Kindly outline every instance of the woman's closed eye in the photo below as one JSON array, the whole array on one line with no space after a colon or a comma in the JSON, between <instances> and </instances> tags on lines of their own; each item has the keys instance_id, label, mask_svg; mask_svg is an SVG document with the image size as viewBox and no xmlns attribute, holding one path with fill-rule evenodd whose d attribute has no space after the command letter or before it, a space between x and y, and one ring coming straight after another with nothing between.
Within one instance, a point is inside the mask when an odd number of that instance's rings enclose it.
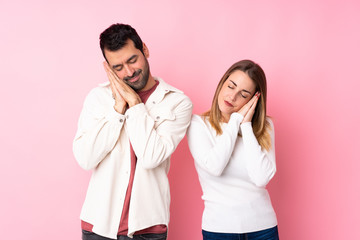
<instances>
[{"instance_id":1,"label":"woman's closed eye","mask_svg":"<svg viewBox=\"0 0 360 240\"><path fill-rule=\"evenodd\" d=\"M240 92L239 94L242 96L240 97L247 98L247 96Z\"/></svg>"},{"instance_id":2,"label":"woman's closed eye","mask_svg":"<svg viewBox=\"0 0 360 240\"><path fill-rule=\"evenodd\" d=\"M236 88L234 86L230 85L228 85L228 88L232 89Z\"/></svg>"},{"instance_id":3,"label":"woman's closed eye","mask_svg":"<svg viewBox=\"0 0 360 240\"><path fill-rule=\"evenodd\" d=\"M229 83L228 88L233 89L235 89L237 87L231 84L230 85ZM237 93L242 97L245 98L247 98L247 95L245 95L241 92Z\"/></svg>"}]
</instances>

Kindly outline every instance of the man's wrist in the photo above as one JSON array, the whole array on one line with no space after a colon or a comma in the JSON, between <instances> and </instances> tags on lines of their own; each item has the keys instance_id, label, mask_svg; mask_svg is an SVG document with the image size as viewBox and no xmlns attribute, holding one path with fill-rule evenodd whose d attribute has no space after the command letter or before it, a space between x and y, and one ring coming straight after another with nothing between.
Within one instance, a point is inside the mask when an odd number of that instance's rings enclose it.
<instances>
[{"instance_id":1,"label":"man's wrist","mask_svg":"<svg viewBox=\"0 0 360 240\"><path fill-rule=\"evenodd\" d=\"M115 111L121 114L124 114L126 109L126 106L116 106L115 104L114 109Z\"/></svg>"},{"instance_id":2,"label":"man's wrist","mask_svg":"<svg viewBox=\"0 0 360 240\"><path fill-rule=\"evenodd\" d=\"M129 104L129 107L132 107L140 103L141 103L141 101L137 99L135 101L127 103Z\"/></svg>"}]
</instances>

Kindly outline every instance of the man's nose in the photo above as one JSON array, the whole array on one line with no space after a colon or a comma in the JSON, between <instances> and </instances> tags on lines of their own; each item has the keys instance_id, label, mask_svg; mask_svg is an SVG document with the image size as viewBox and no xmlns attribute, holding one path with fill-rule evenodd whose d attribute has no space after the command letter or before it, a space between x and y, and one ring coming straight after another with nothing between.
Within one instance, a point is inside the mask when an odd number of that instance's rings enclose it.
<instances>
[{"instance_id":1,"label":"man's nose","mask_svg":"<svg viewBox=\"0 0 360 240\"><path fill-rule=\"evenodd\" d=\"M124 67L126 75L130 77L134 74L134 69L128 65L125 65Z\"/></svg>"}]
</instances>

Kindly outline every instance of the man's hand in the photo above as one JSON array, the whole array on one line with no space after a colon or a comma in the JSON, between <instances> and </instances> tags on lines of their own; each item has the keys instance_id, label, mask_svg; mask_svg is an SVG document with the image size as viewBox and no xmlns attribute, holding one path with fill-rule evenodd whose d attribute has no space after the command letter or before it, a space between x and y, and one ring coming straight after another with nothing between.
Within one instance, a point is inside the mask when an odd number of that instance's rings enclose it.
<instances>
[{"instance_id":1,"label":"man's hand","mask_svg":"<svg viewBox=\"0 0 360 240\"><path fill-rule=\"evenodd\" d=\"M127 106L127 102L124 99L118 92L112 81L110 81L110 86L112 91L112 95L115 101L115 103L114 107L115 111L116 111L121 114L124 114ZM108 76L109 78L109 75Z\"/></svg>"},{"instance_id":2,"label":"man's hand","mask_svg":"<svg viewBox=\"0 0 360 240\"><path fill-rule=\"evenodd\" d=\"M242 123L247 122L251 122L252 120L253 114L254 116L256 106L259 98L260 94L261 93L257 92L248 103L243 106L243 107L237 112L244 116Z\"/></svg>"},{"instance_id":3,"label":"man's hand","mask_svg":"<svg viewBox=\"0 0 360 240\"><path fill-rule=\"evenodd\" d=\"M110 82L110 85L113 93L113 97L114 97L119 106L119 111L123 104L122 100L123 100L131 107L139 103L141 103L141 100L137 93L129 86L123 81L118 78L117 76L110 67L107 62L104 62L104 67ZM115 108L117 104L116 103L114 107L117 112L118 110Z\"/></svg>"}]
</instances>

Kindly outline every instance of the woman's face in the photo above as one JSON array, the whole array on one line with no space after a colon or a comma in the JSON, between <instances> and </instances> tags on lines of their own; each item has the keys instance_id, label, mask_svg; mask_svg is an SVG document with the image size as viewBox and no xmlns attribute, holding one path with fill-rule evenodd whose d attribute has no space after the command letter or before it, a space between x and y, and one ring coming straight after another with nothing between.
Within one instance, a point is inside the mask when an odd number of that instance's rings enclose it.
<instances>
[{"instance_id":1,"label":"woman's face","mask_svg":"<svg viewBox=\"0 0 360 240\"><path fill-rule=\"evenodd\" d=\"M240 70L236 70L231 73L227 80L224 83L219 93L218 98L218 105L221 112L223 119L221 121L228 122L231 114L238 111L251 99L255 92L256 88L255 84L249 76L244 72Z\"/></svg>"}]
</instances>

